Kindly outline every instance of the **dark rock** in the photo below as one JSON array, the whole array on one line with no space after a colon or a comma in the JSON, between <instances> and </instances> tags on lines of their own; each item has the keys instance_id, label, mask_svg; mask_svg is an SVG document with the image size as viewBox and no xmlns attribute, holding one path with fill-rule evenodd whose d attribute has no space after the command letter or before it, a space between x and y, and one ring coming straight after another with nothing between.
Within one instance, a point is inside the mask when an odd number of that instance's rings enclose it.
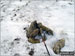
<instances>
[{"instance_id":1,"label":"dark rock","mask_svg":"<svg viewBox=\"0 0 75 56\"><path fill-rule=\"evenodd\" d=\"M4 20L2 19L0 19L0 22Z\"/></svg>"},{"instance_id":2,"label":"dark rock","mask_svg":"<svg viewBox=\"0 0 75 56\"><path fill-rule=\"evenodd\" d=\"M20 38L15 38L14 41L20 41Z\"/></svg>"},{"instance_id":3,"label":"dark rock","mask_svg":"<svg viewBox=\"0 0 75 56\"><path fill-rule=\"evenodd\" d=\"M34 49L31 49L31 51L29 53L30 56L33 56L34 52Z\"/></svg>"},{"instance_id":4,"label":"dark rock","mask_svg":"<svg viewBox=\"0 0 75 56\"><path fill-rule=\"evenodd\" d=\"M9 45L14 46L14 42L10 42L12 43Z\"/></svg>"},{"instance_id":5,"label":"dark rock","mask_svg":"<svg viewBox=\"0 0 75 56\"><path fill-rule=\"evenodd\" d=\"M25 28L22 29L25 30L26 30L26 26Z\"/></svg>"},{"instance_id":6,"label":"dark rock","mask_svg":"<svg viewBox=\"0 0 75 56\"><path fill-rule=\"evenodd\" d=\"M70 5L72 5L72 3L67 3Z\"/></svg>"},{"instance_id":7,"label":"dark rock","mask_svg":"<svg viewBox=\"0 0 75 56\"><path fill-rule=\"evenodd\" d=\"M20 42L20 38L15 38L14 41L14 43L19 44Z\"/></svg>"},{"instance_id":8,"label":"dark rock","mask_svg":"<svg viewBox=\"0 0 75 56\"><path fill-rule=\"evenodd\" d=\"M20 56L20 54L19 53L15 53L14 56Z\"/></svg>"},{"instance_id":9,"label":"dark rock","mask_svg":"<svg viewBox=\"0 0 75 56\"><path fill-rule=\"evenodd\" d=\"M14 18L16 15L17 14L14 14Z\"/></svg>"},{"instance_id":10,"label":"dark rock","mask_svg":"<svg viewBox=\"0 0 75 56\"><path fill-rule=\"evenodd\" d=\"M13 21L13 18L10 19Z\"/></svg>"}]
</instances>

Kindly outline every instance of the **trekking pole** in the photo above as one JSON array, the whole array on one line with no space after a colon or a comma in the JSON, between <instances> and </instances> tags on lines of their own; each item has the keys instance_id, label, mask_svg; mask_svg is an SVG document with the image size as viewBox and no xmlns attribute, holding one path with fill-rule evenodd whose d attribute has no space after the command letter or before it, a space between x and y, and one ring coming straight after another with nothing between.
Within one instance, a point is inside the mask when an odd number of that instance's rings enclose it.
<instances>
[{"instance_id":1,"label":"trekking pole","mask_svg":"<svg viewBox=\"0 0 75 56\"><path fill-rule=\"evenodd\" d=\"M47 46L44 40L43 39L42 37L42 40L46 48L48 55L50 56L50 54L48 50ZM44 36L43 36L45 39L45 34L44 32Z\"/></svg>"}]
</instances>

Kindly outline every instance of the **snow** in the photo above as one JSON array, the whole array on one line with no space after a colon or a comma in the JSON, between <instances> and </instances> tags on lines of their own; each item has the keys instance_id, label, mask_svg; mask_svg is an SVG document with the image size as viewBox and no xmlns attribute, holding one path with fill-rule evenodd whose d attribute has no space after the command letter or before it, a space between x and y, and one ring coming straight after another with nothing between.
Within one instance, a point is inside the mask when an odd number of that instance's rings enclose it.
<instances>
[{"instance_id":1,"label":"snow","mask_svg":"<svg viewBox=\"0 0 75 56\"><path fill-rule=\"evenodd\" d=\"M22 55L29 56L29 54L28 54L31 48L34 48L35 54L34 52L34 56L48 56L48 55L43 43L42 42L37 44L32 44L27 41L26 32L26 31L22 29L25 27L27 28L30 24L32 21L37 20L38 22L42 22L43 25L47 26L47 27L52 29L54 32L54 36L48 36L46 42L48 49L51 55L52 56L60 56L56 54L55 54L52 49L54 42L55 42L60 39L62 38L66 38L64 39L66 40L64 48L61 49L61 51L73 51L75 50L74 47L74 2L66 1L61 1L57 2L53 1L20 1L22 2L18 1L12 1L10 4L9 1L2 1L0 2L1 8L1 16L0 21L1 19L0 23L1 21L1 47L0 45L1 51L1 56L3 55L5 56L7 55L12 56L16 53L17 53L22 56ZM20 39L19 43L13 40L16 38L20 38Z\"/></svg>"}]
</instances>

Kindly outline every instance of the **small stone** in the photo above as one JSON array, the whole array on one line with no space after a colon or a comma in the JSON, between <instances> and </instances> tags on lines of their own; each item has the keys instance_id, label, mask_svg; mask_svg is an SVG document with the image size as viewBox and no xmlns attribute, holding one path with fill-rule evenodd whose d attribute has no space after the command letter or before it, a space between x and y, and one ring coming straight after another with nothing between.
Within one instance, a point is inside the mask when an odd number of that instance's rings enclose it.
<instances>
[{"instance_id":1,"label":"small stone","mask_svg":"<svg viewBox=\"0 0 75 56\"><path fill-rule=\"evenodd\" d=\"M14 41L14 43L19 44L20 42L20 38L15 38Z\"/></svg>"},{"instance_id":2,"label":"small stone","mask_svg":"<svg viewBox=\"0 0 75 56\"><path fill-rule=\"evenodd\" d=\"M72 3L67 3L70 5L72 5Z\"/></svg>"},{"instance_id":3,"label":"small stone","mask_svg":"<svg viewBox=\"0 0 75 56\"><path fill-rule=\"evenodd\" d=\"M14 41L20 41L20 38L15 38Z\"/></svg>"},{"instance_id":4,"label":"small stone","mask_svg":"<svg viewBox=\"0 0 75 56\"><path fill-rule=\"evenodd\" d=\"M13 21L13 18L10 19Z\"/></svg>"},{"instance_id":5,"label":"small stone","mask_svg":"<svg viewBox=\"0 0 75 56\"><path fill-rule=\"evenodd\" d=\"M14 42L11 42L11 46L15 45L14 44Z\"/></svg>"},{"instance_id":6,"label":"small stone","mask_svg":"<svg viewBox=\"0 0 75 56\"><path fill-rule=\"evenodd\" d=\"M15 53L14 56L20 56L20 54L19 53Z\"/></svg>"},{"instance_id":7,"label":"small stone","mask_svg":"<svg viewBox=\"0 0 75 56\"><path fill-rule=\"evenodd\" d=\"M0 22L4 20L2 19L0 19Z\"/></svg>"},{"instance_id":8,"label":"small stone","mask_svg":"<svg viewBox=\"0 0 75 56\"><path fill-rule=\"evenodd\" d=\"M27 49L30 49L30 47L27 47Z\"/></svg>"},{"instance_id":9,"label":"small stone","mask_svg":"<svg viewBox=\"0 0 75 56\"><path fill-rule=\"evenodd\" d=\"M23 28L23 30L26 30L26 28Z\"/></svg>"},{"instance_id":10,"label":"small stone","mask_svg":"<svg viewBox=\"0 0 75 56\"><path fill-rule=\"evenodd\" d=\"M22 0L19 1L21 2Z\"/></svg>"},{"instance_id":11,"label":"small stone","mask_svg":"<svg viewBox=\"0 0 75 56\"><path fill-rule=\"evenodd\" d=\"M31 49L31 51L29 53L30 56L33 56L34 52L34 49Z\"/></svg>"},{"instance_id":12,"label":"small stone","mask_svg":"<svg viewBox=\"0 0 75 56\"><path fill-rule=\"evenodd\" d=\"M16 16L16 14L13 15Z\"/></svg>"}]
</instances>

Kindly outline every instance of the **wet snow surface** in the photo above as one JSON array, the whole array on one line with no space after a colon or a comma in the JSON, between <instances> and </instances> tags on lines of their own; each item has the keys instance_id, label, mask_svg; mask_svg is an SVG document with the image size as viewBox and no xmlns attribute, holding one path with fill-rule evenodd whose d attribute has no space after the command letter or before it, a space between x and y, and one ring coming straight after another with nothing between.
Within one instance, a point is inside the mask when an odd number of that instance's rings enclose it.
<instances>
[{"instance_id":1,"label":"wet snow surface","mask_svg":"<svg viewBox=\"0 0 75 56\"><path fill-rule=\"evenodd\" d=\"M29 56L29 51L32 49L34 49L34 55L32 56L48 56L48 55L43 43L33 44L32 44L27 41L26 32L23 28L26 27L28 27L32 21L37 20L38 22L42 22L43 25L47 26L47 27L52 29L54 32L54 36L47 36L48 39L46 41L47 46L49 51L51 55L52 56L60 56L58 55L57 55L53 52L52 47L54 43L55 42L60 39L62 38L66 38L64 39L66 40L64 48L61 49L61 51L74 51L74 2L66 1L61 1L57 2L51 1L20 1L22 2L18 1L4 1L4 0L0 2L1 8L1 16L0 20L1 24L1 47L0 45L1 51L1 56L20 56L24 55L25 56Z\"/></svg>"}]
</instances>

